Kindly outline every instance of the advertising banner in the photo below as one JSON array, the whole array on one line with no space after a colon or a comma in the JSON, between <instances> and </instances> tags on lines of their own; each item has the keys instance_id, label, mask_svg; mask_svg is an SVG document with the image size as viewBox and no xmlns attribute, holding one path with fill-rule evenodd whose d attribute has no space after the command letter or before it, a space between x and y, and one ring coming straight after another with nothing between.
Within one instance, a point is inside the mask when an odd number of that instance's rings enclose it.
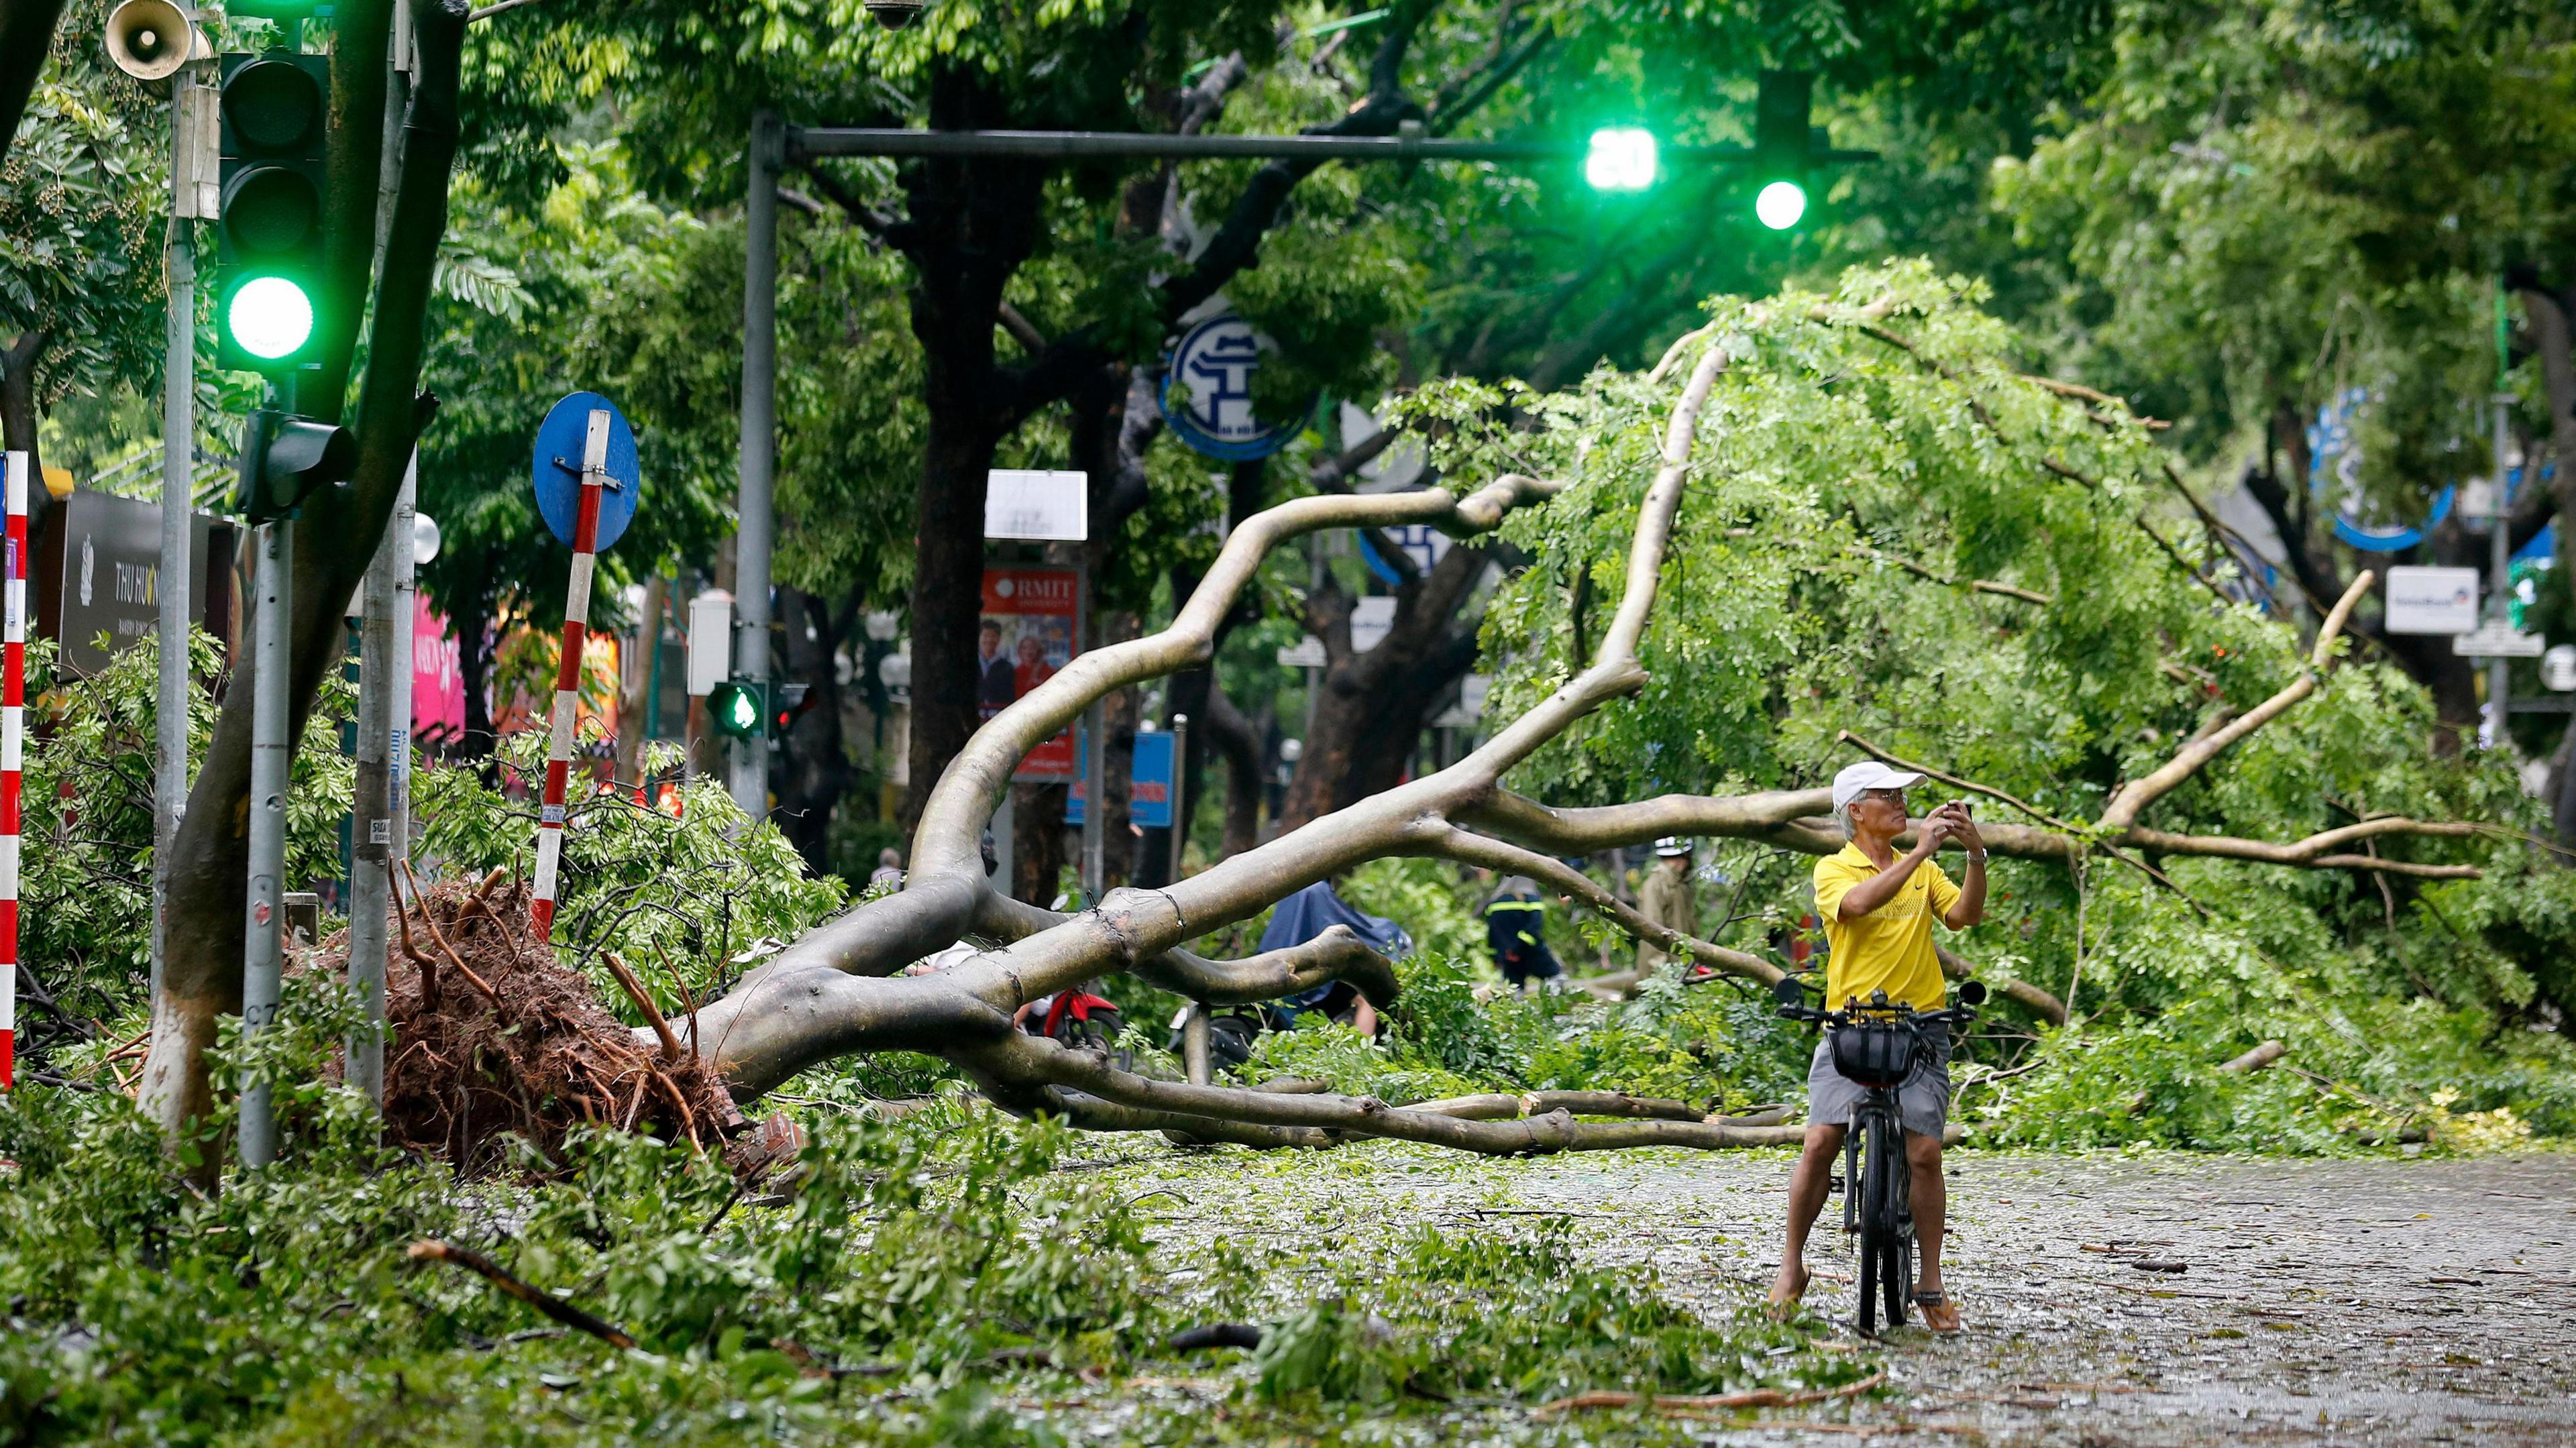
<instances>
[{"instance_id":1,"label":"advertising banner","mask_svg":"<svg viewBox=\"0 0 2576 1448\"><path fill-rule=\"evenodd\" d=\"M46 530L35 574L38 634L61 641L60 661L68 673L86 676L102 671L112 653L158 633L161 505L79 488L60 502L60 518ZM232 527L208 515L195 514L192 521L189 617L222 637L226 620L208 615L210 599L219 615L229 601Z\"/></svg>"},{"instance_id":2,"label":"advertising banner","mask_svg":"<svg viewBox=\"0 0 2576 1448\"><path fill-rule=\"evenodd\" d=\"M459 644L451 634L446 620L421 596L415 595L412 661L412 738L423 747L447 745L462 736L465 725L465 700Z\"/></svg>"},{"instance_id":3,"label":"advertising banner","mask_svg":"<svg viewBox=\"0 0 2576 1448\"><path fill-rule=\"evenodd\" d=\"M1015 565L987 567L984 574L974 687L978 718L989 720L1065 666L1079 649L1079 569L1068 566ZM1013 776L1021 782L1069 782L1077 775L1073 730L1069 728L1030 751Z\"/></svg>"}]
</instances>

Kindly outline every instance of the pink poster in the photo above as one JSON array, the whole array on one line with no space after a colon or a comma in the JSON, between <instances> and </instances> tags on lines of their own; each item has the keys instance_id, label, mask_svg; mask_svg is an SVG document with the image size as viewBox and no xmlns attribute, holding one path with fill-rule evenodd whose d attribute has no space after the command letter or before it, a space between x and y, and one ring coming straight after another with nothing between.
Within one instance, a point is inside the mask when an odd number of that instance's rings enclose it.
<instances>
[{"instance_id":1,"label":"pink poster","mask_svg":"<svg viewBox=\"0 0 2576 1448\"><path fill-rule=\"evenodd\" d=\"M465 704L458 643L451 637L446 620L430 606L426 599L416 596L413 645L412 722L415 742L425 747L445 746L462 735L465 724Z\"/></svg>"}]
</instances>

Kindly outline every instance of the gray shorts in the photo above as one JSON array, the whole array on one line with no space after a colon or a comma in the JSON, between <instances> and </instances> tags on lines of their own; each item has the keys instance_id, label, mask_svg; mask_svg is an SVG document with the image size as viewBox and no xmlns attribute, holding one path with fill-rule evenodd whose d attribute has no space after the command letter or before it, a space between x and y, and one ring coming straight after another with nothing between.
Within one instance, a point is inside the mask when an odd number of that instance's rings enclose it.
<instances>
[{"instance_id":1,"label":"gray shorts","mask_svg":"<svg viewBox=\"0 0 2576 1448\"><path fill-rule=\"evenodd\" d=\"M1948 1067L1952 1052L1951 1034L1945 1025L1924 1026L1915 1070L1898 1089L1899 1117L1906 1131L1938 1139L1946 1128L1952 1086ZM1809 1124L1846 1125L1868 1089L1840 1074L1832 1063L1830 1039L1821 1037L1811 1063L1809 1082L1810 1103L1808 1117Z\"/></svg>"}]
</instances>

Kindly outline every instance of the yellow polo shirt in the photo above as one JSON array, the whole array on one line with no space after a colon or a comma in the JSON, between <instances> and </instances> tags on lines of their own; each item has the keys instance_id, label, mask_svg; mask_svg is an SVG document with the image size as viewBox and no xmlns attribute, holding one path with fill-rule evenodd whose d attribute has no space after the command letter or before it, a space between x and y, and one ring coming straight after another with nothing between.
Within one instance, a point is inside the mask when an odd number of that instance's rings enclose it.
<instances>
[{"instance_id":1,"label":"yellow polo shirt","mask_svg":"<svg viewBox=\"0 0 2576 1448\"><path fill-rule=\"evenodd\" d=\"M1891 1002L1904 1002L1919 1010L1939 1010L1946 1002L1946 986L1931 939L1931 922L1945 915L1960 896L1960 890L1934 862L1923 861L1889 901L1857 920L1842 920L1838 911L1845 893L1879 874L1879 868L1854 844L1846 844L1842 851L1819 862L1813 871L1815 900L1828 940L1826 1009L1838 1009L1853 996L1866 1002L1874 990L1885 989Z\"/></svg>"}]
</instances>

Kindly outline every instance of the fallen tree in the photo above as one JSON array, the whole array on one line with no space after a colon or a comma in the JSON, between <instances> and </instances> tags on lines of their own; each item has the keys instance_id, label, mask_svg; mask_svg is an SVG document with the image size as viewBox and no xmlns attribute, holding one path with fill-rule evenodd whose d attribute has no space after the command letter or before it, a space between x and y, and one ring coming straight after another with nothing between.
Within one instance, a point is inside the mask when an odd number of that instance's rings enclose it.
<instances>
[{"instance_id":1,"label":"fallen tree","mask_svg":"<svg viewBox=\"0 0 2576 1448\"><path fill-rule=\"evenodd\" d=\"M1656 927L1559 856L1684 834L1769 840L1812 854L1840 848L1823 789L1664 798L1595 808L1551 808L1504 787L1505 776L1604 707L1647 689L1641 654L1686 494L1699 471L1712 390L1739 354L1782 342L1708 330L1685 339L1653 374L1616 384L1666 403L1646 485L1631 514L1612 616L1562 679L1456 765L1369 796L1164 888L1114 890L1094 908L1069 917L1013 901L987 884L975 847L1019 759L1107 693L1206 662L1218 624L1270 549L1311 530L1430 523L1465 537L1567 492L1569 485L1510 472L1465 496L1446 491L1300 498L1243 521L1168 629L1083 655L986 724L948 765L923 804L906 888L819 926L699 1013L691 1028L739 1099L753 1099L819 1062L865 1051L915 1050L953 1061L1006 1109L1106 1131L1154 1130L1251 1146L1325 1146L1349 1137L1385 1137L1497 1154L1673 1145L1715 1148L1771 1142L1778 1130L1711 1121L1580 1121L1568 1107L1531 1114L1393 1107L1372 1098L1157 1080L1014 1029L1013 1012L1045 995L1122 973L1212 1004L1260 1000L1343 979L1384 1008L1396 1005L1392 967L1345 930L1247 960L1208 960L1186 946L1262 911L1291 892L1374 858L1421 855L1531 876L1589 905L1628 932L1729 976L1769 983L1781 968L1757 955ZM2323 621L2301 676L2258 707L2217 719L2156 768L2116 791L2090 826L2039 815L2038 824L1986 827L1996 854L2077 865L2094 850L2159 873L2130 851L2237 858L2305 868L2458 875L2475 867L2385 860L2345 849L2364 840L2475 835L2484 825L2392 817L2285 843L2147 830L2139 816L2227 750L2316 691L2360 585ZM2010 392L2017 408L2055 408L2085 425L2123 426L2096 393L2009 375L1969 378L1929 361L1926 378L1999 440L2009 440L1981 394ZM1893 291L1863 305L1840 302L1763 318L1791 342L1810 332L1877 335L1913 301ZM938 975L887 977L963 938L985 949ZM1626 461L1606 445L1577 451L1597 499ZM2038 470L2088 481L2082 470L2042 451ZM2065 1007L2034 988L2024 1002L2062 1022Z\"/></svg>"}]
</instances>

